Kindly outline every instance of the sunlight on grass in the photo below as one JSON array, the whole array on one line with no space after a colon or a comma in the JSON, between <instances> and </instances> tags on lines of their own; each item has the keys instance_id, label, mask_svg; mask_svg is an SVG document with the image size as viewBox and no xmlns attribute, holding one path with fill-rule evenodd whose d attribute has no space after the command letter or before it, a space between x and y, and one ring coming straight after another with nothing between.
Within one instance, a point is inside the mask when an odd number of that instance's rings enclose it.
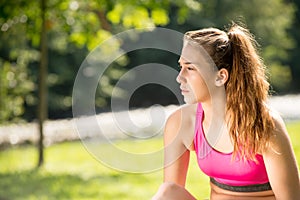
<instances>
[{"instance_id":1,"label":"sunlight on grass","mask_svg":"<svg viewBox=\"0 0 300 200\"><path fill-rule=\"evenodd\" d=\"M300 163L300 122L298 121L295 121L287 123L287 129L290 136L294 151L295 151L296 157L298 164L299 167Z\"/></svg>"},{"instance_id":2,"label":"sunlight on grass","mask_svg":"<svg viewBox=\"0 0 300 200\"><path fill-rule=\"evenodd\" d=\"M155 152L163 149L163 141L160 137L160 139L136 140L132 140L127 142L121 141L117 141L113 144L117 147L122 150L127 152L136 154L136 153L140 154L147 153Z\"/></svg>"},{"instance_id":3,"label":"sunlight on grass","mask_svg":"<svg viewBox=\"0 0 300 200\"><path fill-rule=\"evenodd\" d=\"M105 166L95 159L84 147L81 142L71 142L67 143L57 144L46 148L45 158L46 162L42 169L37 170L34 168L36 161L36 149L31 146L12 148L0 152L0 162L5 164L0 165L0 199L79 199L120 199L124 200L139 199L149 199L155 192L161 181L162 173L158 171L152 173L140 174L133 174L120 172L109 168ZM140 148L148 148L146 143L139 144L135 142L127 141L122 141L125 142L119 141L120 145L125 146L132 144ZM159 145L161 139L147 144L150 145Z\"/></svg>"},{"instance_id":4,"label":"sunlight on grass","mask_svg":"<svg viewBox=\"0 0 300 200\"><path fill-rule=\"evenodd\" d=\"M75 200L80 199L115 199L122 200L145 199L150 199L162 182L162 169L149 173L135 174L116 171L104 165L100 162L94 156L90 154L80 141L57 144L46 148L45 155L45 165L39 170L35 169L37 158L37 152L35 147L31 146L22 146L0 151L0 199L27 199L38 200L43 199L47 200L54 199L70 199ZM190 165L187 180L187 187L197 198L202 199L209 197L209 179L200 171L196 161L196 156L192 151ZM114 141L115 145L122 150L135 153L144 153L156 151L162 148L162 138L144 141L132 140ZM299 164L300 161L300 121L296 122L289 122L287 126ZM99 146L101 151L107 151L106 144ZM111 152L107 152L107 155L115 158L119 155L115 155Z\"/></svg>"}]
</instances>

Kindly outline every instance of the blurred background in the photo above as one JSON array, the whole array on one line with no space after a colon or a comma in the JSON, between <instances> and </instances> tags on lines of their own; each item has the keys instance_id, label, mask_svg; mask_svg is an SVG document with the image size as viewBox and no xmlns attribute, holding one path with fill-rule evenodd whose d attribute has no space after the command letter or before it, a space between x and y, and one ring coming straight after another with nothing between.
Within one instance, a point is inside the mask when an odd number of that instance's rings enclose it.
<instances>
[{"instance_id":1,"label":"blurred background","mask_svg":"<svg viewBox=\"0 0 300 200\"><path fill-rule=\"evenodd\" d=\"M231 21L243 22L250 30L259 44L259 50L268 69L271 93L274 97L274 105L288 104L293 106L285 116L299 163L300 151L300 119L296 112L299 106L300 78L300 0L250 0L246 1L224 0L65 0L0 0L0 176L0 199L149 199L155 192L161 181L161 170L152 173L140 174L123 173L102 165L87 152L80 142L72 124L72 91L76 75L84 59L97 45L116 34L129 29L152 27L163 27L182 32L207 27L227 28ZM95 97L95 106L98 114L111 112L110 103L112 91L119 78L127 71L139 65L149 63L161 63L177 69L178 56L171 53L152 49L132 51L112 64L105 72L103 81L99 81ZM155 84L148 84L136 90L129 102L131 109L146 108L158 104L163 106L178 105L178 101L173 93L166 88ZM198 170L196 164L192 162L188 187L200 198L208 198L207 180ZM135 147L137 151L144 146L162 148L162 142L160 138L145 142L121 140L116 143L126 149ZM101 148L106 148L104 144Z\"/></svg>"}]
</instances>

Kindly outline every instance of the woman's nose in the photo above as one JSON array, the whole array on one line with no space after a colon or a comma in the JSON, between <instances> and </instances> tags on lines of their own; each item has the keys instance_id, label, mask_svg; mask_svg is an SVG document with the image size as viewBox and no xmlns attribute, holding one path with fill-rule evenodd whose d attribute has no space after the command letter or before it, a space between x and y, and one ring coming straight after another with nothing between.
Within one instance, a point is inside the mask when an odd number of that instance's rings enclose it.
<instances>
[{"instance_id":1,"label":"woman's nose","mask_svg":"<svg viewBox=\"0 0 300 200\"><path fill-rule=\"evenodd\" d=\"M176 78L176 80L178 83L182 83L186 82L186 80L184 76L183 75L183 70L181 70Z\"/></svg>"}]
</instances>

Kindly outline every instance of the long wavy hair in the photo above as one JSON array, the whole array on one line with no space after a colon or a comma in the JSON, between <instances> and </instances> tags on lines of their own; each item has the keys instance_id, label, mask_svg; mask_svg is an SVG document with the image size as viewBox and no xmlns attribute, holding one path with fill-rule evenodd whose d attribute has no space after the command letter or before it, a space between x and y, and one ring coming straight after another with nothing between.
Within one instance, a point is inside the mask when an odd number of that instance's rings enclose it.
<instances>
[{"instance_id":1,"label":"long wavy hair","mask_svg":"<svg viewBox=\"0 0 300 200\"><path fill-rule=\"evenodd\" d=\"M229 128L230 135L234 145L233 157L240 156L244 159L256 160L255 155L263 152L268 146L268 142L274 128L274 123L266 102L269 94L269 85L265 70L265 66L257 51L257 43L249 30L237 24L233 23L227 32L214 28L209 28L192 31L185 33L185 40L192 40L202 46L207 52L215 63L218 69L224 68L228 70L229 77L225 85L226 97L226 116L228 117L227 124Z\"/></svg>"}]
</instances>

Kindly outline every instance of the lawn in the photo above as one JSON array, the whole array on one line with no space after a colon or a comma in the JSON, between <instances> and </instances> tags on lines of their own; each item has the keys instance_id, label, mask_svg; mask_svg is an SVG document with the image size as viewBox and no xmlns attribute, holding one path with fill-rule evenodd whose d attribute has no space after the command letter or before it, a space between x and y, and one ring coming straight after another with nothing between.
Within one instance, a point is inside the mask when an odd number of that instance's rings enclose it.
<instances>
[{"instance_id":1,"label":"lawn","mask_svg":"<svg viewBox=\"0 0 300 200\"><path fill-rule=\"evenodd\" d=\"M136 174L117 171L108 167L93 157L86 149L80 141L52 145L46 148L45 157L46 161L44 166L40 170L35 169L36 157L36 149L32 146L20 146L0 151L0 200L7 200L28 199L33 200L46 200L53 199L57 200L66 199L75 200L80 199L92 199L105 200L116 199L121 200L150 199L157 189L161 182L162 178L162 169L153 172ZM196 196L200 199L207 198L209 194L208 179L198 168L196 163L194 154L192 152L191 162L188 175L187 188ZM161 139L152 139L141 142L141 141L128 140L115 142L118 147L130 151L135 151L139 149L150 152L152 149L162 148L162 143ZM300 163L300 121L288 123L288 129L297 158L298 163ZM107 151L107 143L99 146L103 151ZM107 155L111 157L117 156L112 153Z\"/></svg>"}]
</instances>

